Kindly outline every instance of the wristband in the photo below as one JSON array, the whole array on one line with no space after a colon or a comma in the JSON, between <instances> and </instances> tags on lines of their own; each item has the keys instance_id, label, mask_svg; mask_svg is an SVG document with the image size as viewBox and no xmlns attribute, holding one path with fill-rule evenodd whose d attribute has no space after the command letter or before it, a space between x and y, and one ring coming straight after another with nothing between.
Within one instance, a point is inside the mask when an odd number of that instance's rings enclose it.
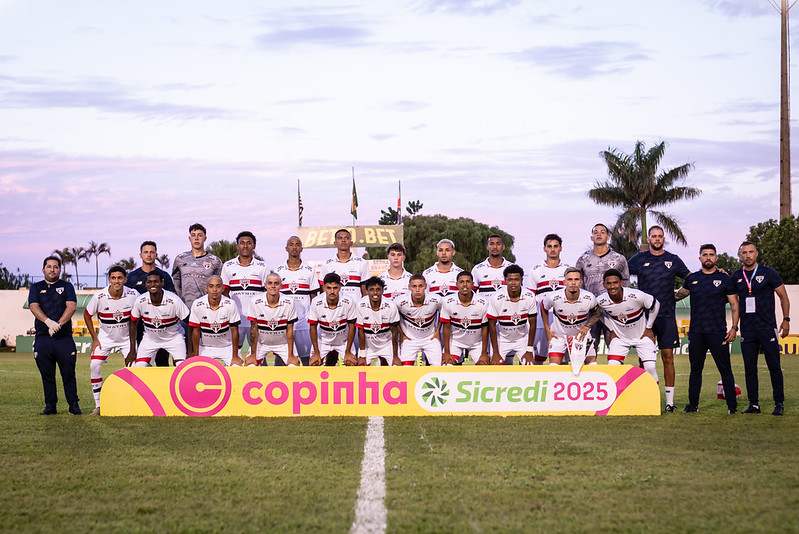
<instances>
[{"instance_id":1,"label":"wristband","mask_svg":"<svg viewBox=\"0 0 799 534\"><path fill-rule=\"evenodd\" d=\"M532 346L527 346L526 349L527 352L533 353L534 351L534 347Z\"/></svg>"},{"instance_id":2,"label":"wristband","mask_svg":"<svg viewBox=\"0 0 799 534\"><path fill-rule=\"evenodd\" d=\"M732 329L736 331L736 332L739 331L739 327L736 325L734 325L730 328Z\"/></svg>"},{"instance_id":3,"label":"wristband","mask_svg":"<svg viewBox=\"0 0 799 534\"><path fill-rule=\"evenodd\" d=\"M790 322L790 317L787 317L787 316L783 318L783 321Z\"/></svg>"}]
</instances>

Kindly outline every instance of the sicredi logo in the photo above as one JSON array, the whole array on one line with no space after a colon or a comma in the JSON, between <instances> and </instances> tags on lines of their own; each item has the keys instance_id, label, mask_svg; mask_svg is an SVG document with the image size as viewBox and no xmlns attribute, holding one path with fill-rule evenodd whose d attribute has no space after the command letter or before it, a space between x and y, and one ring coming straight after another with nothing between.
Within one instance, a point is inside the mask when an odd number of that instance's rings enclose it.
<instances>
[{"instance_id":1,"label":"sicredi logo","mask_svg":"<svg viewBox=\"0 0 799 534\"><path fill-rule=\"evenodd\" d=\"M232 390L232 383L227 369L219 362L213 359L205 357L194 357L181 364L173 371L170 382L170 392L172 400L180 411L187 415L194 416L212 416L221 411L225 406L230 398Z\"/></svg>"},{"instance_id":2,"label":"sicredi logo","mask_svg":"<svg viewBox=\"0 0 799 534\"><path fill-rule=\"evenodd\" d=\"M597 412L609 408L617 398L616 382L609 376L600 372L583 371L578 377L565 373L551 373L483 372L430 373L423 376L416 382L415 393L416 401L424 409L431 412L471 412L588 411Z\"/></svg>"}]
</instances>

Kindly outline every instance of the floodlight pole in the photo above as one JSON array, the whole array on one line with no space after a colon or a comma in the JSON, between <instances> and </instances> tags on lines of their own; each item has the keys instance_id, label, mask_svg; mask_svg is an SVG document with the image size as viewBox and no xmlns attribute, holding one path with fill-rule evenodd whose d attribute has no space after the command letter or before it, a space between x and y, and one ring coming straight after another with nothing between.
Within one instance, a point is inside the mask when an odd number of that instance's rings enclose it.
<instances>
[{"instance_id":1,"label":"floodlight pole","mask_svg":"<svg viewBox=\"0 0 799 534\"><path fill-rule=\"evenodd\" d=\"M781 94L780 117L780 208L779 212L780 220L791 216L792 208L791 173L790 134L790 92L789 51L789 21L788 17L789 11L797 1L794 0L789 7L788 0L781 0L781 7L780 11L781 19Z\"/></svg>"}]
</instances>

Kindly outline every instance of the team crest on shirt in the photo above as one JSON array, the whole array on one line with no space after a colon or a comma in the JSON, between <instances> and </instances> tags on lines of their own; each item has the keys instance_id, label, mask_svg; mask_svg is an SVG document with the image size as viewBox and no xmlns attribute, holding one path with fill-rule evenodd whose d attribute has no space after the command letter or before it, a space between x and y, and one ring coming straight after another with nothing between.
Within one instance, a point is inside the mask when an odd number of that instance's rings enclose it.
<instances>
[{"instance_id":1,"label":"team crest on shirt","mask_svg":"<svg viewBox=\"0 0 799 534\"><path fill-rule=\"evenodd\" d=\"M221 328L221 325L217 322L216 321L210 324L210 328L214 333L218 333Z\"/></svg>"},{"instance_id":2,"label":"team crest on shirt","mask_svg":"<svg viewBox=\"0 0 799 534\"><path fill-rule=\"evenodd\" d=\"M268 320L266 324L271 330L275 330L279 325L279 321L273 318ZM331 323L331 327L335 328Z\"/></svg>"},{"instance_id":3,"label":"team crest on shirt","mask_svg":"<svg viewBox=\"0 0 799 534\"><path fill-rule=\"evenodd\" d=\"M332 330L336 330L339 328L340 324L337 320L334 320L330 321L329 325Z\"/></svg>"},{"instance_id":4,"label":"team crest on shirt","mask_svg":"<svg viewBox=\"0 0 799 534\"><path fill-rule=\"evenodd\" d=\"M54 289L56 290L56 291L59 295L63 293L64 289L63 287L59 287ZM762 278L761 276L760 278Z\"/></svg>"},{"instance_id":5,"label":"team crest on shirt","mask_svg":"<svg viewBox=\"0 0 799 534\"><path fill-rule=\"evenodd\" d=\"M521 318L520 314L516 313L514 313L510 318L514 325L518 325L521 320Z\"/></svg>"},{"instance_id":6,"label":"team crest on shirt","mask_svg":"<svg viewBox=\"0 0 799 534\"><path fill-rule=\"evenodd\" d=\"M668 270L669 269L672 267L673 263L674 262L669 261L665 261L664 264Z\"/></svg>"},{"instance_id":7,"label":"team crest on shirt","mask_svg":"<svg viewBox=\"0 0 799 534\"><path fill-rule=\"evenodd\" d=\"M124 317L124 313L122 311L118 310L113 313L113 317L116 322L120 322Z\"/></svg>"},{"instance_id":8,"label":"team crest on shirt","mask_svg":"<svg viewBox=\"0 0 799 534\"><path fill-rule=\"evenodd\" d=\"M371 326L371 331L375 334L379 333L379 332L381 325L378 323L373 323Z\"/></svg>"},{"instance_id":9,"label":"team crest on shirt","mask_svg":"<svg viewBox=\"0 0 799 534\"><path fill-rule=\"evenodd\" d=\"M502 285L502 281L500 280L494 280L492 283L492 285L495 290L499 290Z\"/></svg>"},{"instance_id":10,"label":"team crest on shirt","mask_svg":"<svg viewBox=\"0 0 799 534\"><path fill-rule=\"evenodd\" d=\"M576 322L577 318L575 314L574 313L570 313L567 317L567 322L568 320L569 324L573 324Z\"/></svg>"},{"instance_id":11,"label":"team crest on shirt","mask_svg":"<svg viewBox=\"0 0 799 534\"><path fill-rule=\"evenodd\" d=\"M420 317L415 318L414 321L419 328L421 328L424 324L425 321L423 317L420 316Z\"/></svg>"},{"instance_id":12,"label":"team crest on shirt","mask_svg":"<svg viewBox=\"0 0 799 534\"><path fill-rule=\"evenodd\" d=\"M617 265L617 261L615 260L611 260L606 264L611 268L615 268Z\"/></svg>"},{"instance_id":13,"label":"team crest on shirt","mask_svg":"<svg viewBox=\"0 0 799 534\"><path fill-rule=\"evenodd\" d=\"M619 314L617 317L617 319L620 323L625 324L626 324L627 320L627 315L625 314Z\"/></svg>"},{"instance_id":14,"label":"team crest on shirt","mask_svg":"<svg viewBox=\"0 0 799 534\"><path fill-rule=\"evenodd\" d=\"M715 287L719 287L721 283L721 280L713 280L713 284Z\"/></svg>"},{"instance_id":15,"label":"team crest on shirt","mask_svg":"<svg viewBox=\"0 0 799 534\"><path fill-rule=\"evenodd\" d=\"M463 328L469 328L470 324L471 326L471 322L470 318L466 317L462 317L464 318L461 318L460 323L461 324Z\"/></svg>"},{"instance_id":16,"label":"team crest on shirt","mask_svg":"<svg viewBox=\"0 0 799 534\"><path fill-rule=\"evenodd\" d=\"M204 269L210 269L212 266L211 262L209 261L204 261L202 265Z\"/></svg>"},{"instance_id":17,"label":"team crest on shirt","mask_svg":"<svg viewBox=\"0 0 799 534\"><path fill-rule=\"evenodd\" d=\"M554 279L549 281L549 286L552 291L553 291L557 290L559 285L559 281Z\"/></svg>"},{"instance_id":18,"label":"team crest on shirt","mask_svg":"<svg viewBox=\"0 0 799 534\"><path fill-rule=\"evenodd\" d=\"M288 287L291 292L292 293L296 293L299 288L299 284L296 282L290 282L288 285Z\"/></svg>"},{"instance_id":19,"label":"team crest on shirt","mask_svg":"<svg viewBox=\"0 0 799 534\"><path fill-rule=\"evenodd\" d=\"M756 276L755 279L758 283L762 283L764 279L764 276Z\"/></svg>"},{"instance_id":20,"label":"team crest on shirt","mask_svg":"<svg viewBox=\"0 0 799 534\"><path fill-rule=\"evenodd\" d=\"M162 324L160 317L154 317L152 320L152 324L154 328L160 328Z\"/></svg>"},{"instance_id":21,"label":"team crest on shirt","mask_svg":"<svg viewBox=\"0 0 799 534\"><path fill-rule=\"evenodd\" d=\"M242 289L246 290L249 286L250 284L250 280L246 278L244 278L240 280L240 285Z\"/></svg>"},{"instance_id":22,"label":"team crest on shirt","mask_svg":"<svg viewBox=\"0 0 799 534\"><path fill-rule=\"evenodd\" d=\"M442 285L440 288L440 293L444 296L446 296L447 295L449 291L449 287L448 286Z\"/></svg>"},{"instance_id":23,"label":"team crest on shirt","mask_svg":"<svg viewBox=\"0 0 799 534\"><path fill-rule=\"evenodd\" d=\"M350 276L346 273L340 276L342 284L343 285L345 286L348 285L350 277L348 277Z\"/></svg>"}]
</instances>

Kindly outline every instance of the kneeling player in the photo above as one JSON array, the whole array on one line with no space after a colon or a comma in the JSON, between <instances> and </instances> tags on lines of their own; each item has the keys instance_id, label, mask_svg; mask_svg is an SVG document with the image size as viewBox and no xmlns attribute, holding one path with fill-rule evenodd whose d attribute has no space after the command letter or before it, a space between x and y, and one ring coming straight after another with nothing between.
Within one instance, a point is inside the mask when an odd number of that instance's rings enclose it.
<instances>
[{"instance_id":1,"label":"kneeling player","mask_svg":"<svg viewBox=\"0 0 799 534\"><path fill-rule=\"evenodd\" d=\"M588 365L596 365L596 352L589 334L591 327L598 322L601 317L601 311L593 294L581 288L582 284L582 272L575 268L567 268L564 273L565 283L565 288L554 292L547 293L543 299L541 305L542 324L546 335L550 365L560 365L566 353L571 354L574 341L585 344L585 358L584 363ZM554 315L550 323L549 311L553 311Z\"/></svg>"},{"instance_id":2,"label":"kneeling player","mask_svg":"<svg viewBox=\"0 0 799 534\"><path fill-rule=\"evenodd\" d=\"M458 293L444 298L439 316L439 320L442 325L442 338L444 347L442 361L444 365L460 365L468 354L476 365L489 365L488 346L488 321L486 317L489 303L482 297L475 295L473 288L473 277L469 271L461 271L457 276L456 284L458 289Z\"/></svg>"},{"instance_id":3,"label":"kneeling player","mask_svg":"<svg viewBox=\"0 0 799 534\"><path fill-rule=\"evenodd\" d=\"M147 292L138 297L131 312L132 321L142 320L144 327L144 332L135 362L135 366L142 367L151 367L154 358L159 349L163 349L171 354L175 365L183 362L186 357L186 344L180 322L187 320L190 312L184 302L174 293L163 289L164 281L162 274L156 270L147 275L146 284Z\"/></svg>"},{"instance_id":4,"label":"kneeling player","mask_svg":"<svg viewBox=\"0 0 799 534\"><path fill-rule=\"evenodd\" d=\"M657 383L656 357L657 353L652 326L659 310L659 302L649 294L622 286L622 275L617 269L608 269L603 276L603 285L607 292L597 298L597 302L604 312L603 320L611 332L611 340L608 347L608 365L621 365L631 348L635 348L646 371L650 373Z\"/></svg>"},{"instance_id":5,"label":"kneeling player","mask_svg":"<svg viewBox=\"0 0 799 534\"><path fill-rule=\"evenodd\" d=\"M355 334L354 324L356 320L355 304L348 296L340 294L342 285L340 276L332 272L325 275L323 281L323 292L312 300L308 318L313 351L310 360L310 366L335 366L339 358L343 353L345 365L352 366L357 365L358 361L352 350Z\"/></svg>"},{"instance_id":6,"label":"kneeling player","mask_svg":"<svg viewBox=\"0 0 799 534\"><path fill-rule=\"evenodd\" d=\"M521 365L534 365L534 355L533 342L535 337L537 308L535 295L528 289L522 287L524 272L522 268L514 264L505 268L503 272L505 282L505 286L498 290L489 303L487 315L489 323L489 331L492 347L491 365L513 365L514 355L519 357Z\"/></svg>"},{"instance_id":7,"label":"kneeling player","mask_svg":"<svg viewBox=\"0 0 799 534\"><path fill-rule=\"evenodd\" d=\"M204 356L216 359L228 366L234 365L239 366L243 363L238 349L239 345L239 331L240 317L236 303L231 299L223 295L224 288L222 276L213 275L208 278L205 288L207 293L193 302L189 318L189 326L191 330L192 340L191 347L193 356Z\"/></svg>"},{"instance_id":8,"label":"kneeling player","mask_svg":"<svg viewBox=\"0 0 799 534\"><path fill-rule=\"evenodd\" d=\"M360 351L358 355L358 365L370 365L376 359L380 359L380 365L402 365L398 355L399 321L399 313L395 304L390 298L384 297L385 283L380 277L370 277L364 285L368 294L358 302L356 309L356 326L358 331Z\"/></svg>"},{"instance_id":9,"label":"kneeling player","mask_svg":"<svg viewBox=\"0 0 799 534\"><path fill-rule=\"evenodd\" d=\"M442 362L442 350L437 327L437 315L440 308L440 302L439 297L426 291L427 284L423 274L416 273L409 279L409 292L401 296L396 302L400 317L401 342L400 349L400 357L403 366L413 366L420 351L427 364L440 366Z\"/></svg>"},{"instance_id":10,"label":"kneeling player","mask_svg":"<svg viewBox=\"0 0 799 534\"><path fill-rule=\"evenodd\" d=\"M251 351L247 358L247 365L268 365L267 356L270 352L275 354L274 366L281 366L285 365L294 366L300 366L300 360L294 353L294 325L298 320L293 298L281 295L282 278L272 271L265 279L266 295L257 297L252 300L249 307L249 318L251 327L250 338Z\"/></svg>"},{"instance_id":11,"label":"kneeling player","mask_svg":"<svg viewBox=\"0 0 799 534\"><path fill-rule=\"evenodd\" d=\"M90 351L90 373L92 389L96 407L90 414L100 415L100 392L103 384L102 365L106 363L111 352L117 350L126 355L125 360L126 365L132 364L136 357L136 326L131 320L131 311L139 293L135 290L124 285L127 279L125 270L119 266L111 266L108 275L109 285L92 296L84 312L84 320L92 340ZM92 319L94 315L98 315L99 333L95 331Z\"/></svg>"}]
</instances>

